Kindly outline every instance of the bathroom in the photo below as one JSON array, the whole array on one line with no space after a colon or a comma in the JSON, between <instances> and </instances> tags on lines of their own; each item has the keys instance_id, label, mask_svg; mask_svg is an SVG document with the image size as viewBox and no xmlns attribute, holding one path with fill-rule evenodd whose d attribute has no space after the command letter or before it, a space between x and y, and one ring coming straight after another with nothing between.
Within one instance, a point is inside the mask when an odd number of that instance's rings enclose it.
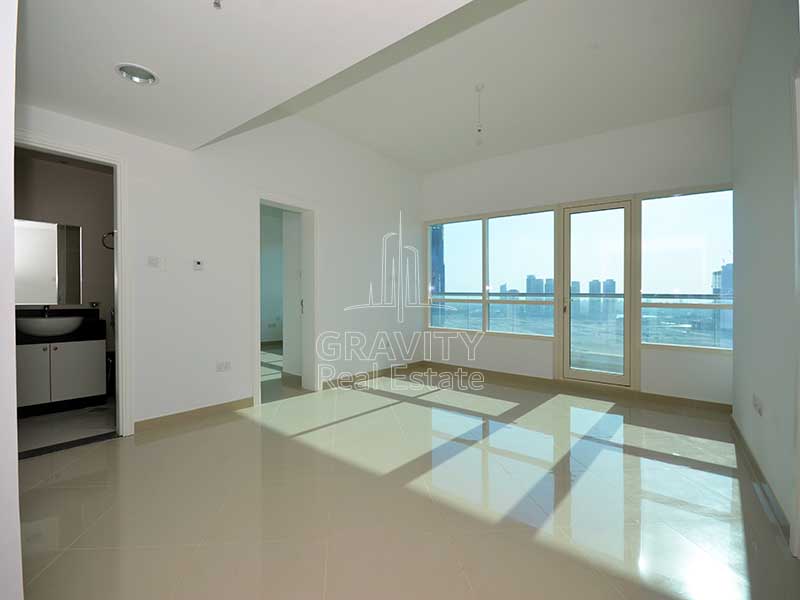
<instances>
[{"instance_id":1,"label":"bathroom","mask_svg":"<svg viewBox=\"0 0 800 600\"><path fill-rule=\"evenodd\" d=\"M115 324L115 172L111 166L21 147L15 147L15 243L17 403L19 457L25 458L117 436Z\"/></svg>"}]
</instances>

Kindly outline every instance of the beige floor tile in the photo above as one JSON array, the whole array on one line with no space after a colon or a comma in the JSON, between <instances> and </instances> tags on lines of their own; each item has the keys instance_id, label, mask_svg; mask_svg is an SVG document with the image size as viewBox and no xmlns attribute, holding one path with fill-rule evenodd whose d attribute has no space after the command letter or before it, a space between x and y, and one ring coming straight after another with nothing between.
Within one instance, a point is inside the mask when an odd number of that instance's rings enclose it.
<instances>
[{"instance_id":1,"label":"beige floor tile","mask_svg":"<svg viewBox=\"0 0 800 600\"><path fill-rule=\"evenodd\" d=\"M208 538L223 501L222 490L210 486L205 488L175 488L167 493L151 488L152 492L148 494L145 490L134 490L132 486L128 493L120 492L114 505L92 524L73 546L79 548L124 548L150 546L171 546L197 544Z\"/></svg>"},{"instance_id":2,"label":"beige floor tile","mask_svg":"<svg viewBox=\"0 0 800 600\"><path fill-rule=\"evenodd\" d=\"M463 563L466 575L477 598L528 599L532 598L565 599L590 598L594 600L623 600L622 594L614 584L612 578L590 564L564 555L550 547L535 541L528 533L511 532L507 531L456 537L456 545L459 557Z\"/></svg>"},{"instance_id":3,"label":"beige floor tile","mask_svg":"<svg viewBox=\"0 0 800 600\"><path fill-rule=\"evenodd\" d=\"M178 573L179 582L176 587L175 600L218 600L223 598L240 600L280 600L284 599L301 600L321 600L324 596L326 542L281 542L221 544L206 545L190 549L185 555Z\"/></svg>"},{"instance_id":4,"label":"beige floor tile","mask_svg":"<svg viewBox=\"0 0 800 600\"><path fill-rule=\"evenodd\" d=\"M20 499L21 529L23 545L23 555L34 549L56 549L67 548L113 505L116 496L105 488L61 489L44 486L35 488L23 494Z\"/></svg>"},{"instance_id":5,"label":"beige floor tile","mask_svg":"<svg viewBox=\"0 0 800 600\"><path fill-rule=\"evenodd\" d=\"M53 478L65 469L81 459L91 455L101 447L105 446L105 442L99 442L46 454L19 461L19 478L20 493L36 486L47 483L52 483Z\"/></svg>"},{"instance_id":6,"label":"beige floor tile","mask_svg":"<svg viewBox=\"0 0 800 600\"><path fill-rule=\"evenodd\" d=\"M451 543L446 536L424 534L405 533L383 534L340 535L332 537L328 550L326 599L331 600L351 600L357 598L381 598L382 600L430 599L452 598L465 599L473 596Z\"/></svg>"},{"instance_id":7,"label":"beige floor tile","mask_svg":"<svg viewBox=\"0 0 800 600\"><path fill-rule=\"evenodd\" d=\"M230 488L219 512L211 521L209 535L205 540L211 543L226 542L255 542L265 540L289 539L296 540L325 540L329 534L331 500L326 488L319 479L296 479L284 481L254 479Z\"/></svg>"},{"instance_id":8,"label":"beige floor tile","mask_svg":"<svg viewBox=\"0 0 800 600\"><path fill-rule=\"evenodd\" d=\"M61 600L167 600L172 598L176 586L177 569L181 555L187 552L186 548L172 549L139 548L135 549L93 549L69 550L60 555L54 563L25 588L25 600L41 600L57 598Z\"/></svg>"}]
</instances>

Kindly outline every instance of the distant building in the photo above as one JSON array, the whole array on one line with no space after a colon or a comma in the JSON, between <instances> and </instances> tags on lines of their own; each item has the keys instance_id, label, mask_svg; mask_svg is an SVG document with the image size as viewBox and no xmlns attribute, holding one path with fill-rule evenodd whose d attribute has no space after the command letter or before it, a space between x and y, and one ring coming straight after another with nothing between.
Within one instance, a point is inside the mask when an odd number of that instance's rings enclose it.
<instances>
[{"instance_id":1,"label":"distant building","mask_svg":"<svg viewBox=\"0 0 800 600\"><path fill-rule=\"evenodd\" d=\"M589 314L595 316L599 316L602 312L602 301L599 297L589 299ZM602 288L600 280L591 280L589 283L589 294L598 294L598 295L602 293Z\"/></svg>"},{"instance_id":2,"label":"distant building","mask_svg":"<svg viewBox=\"0 0 800 600\"><path fill-rule=\"evenodd\" d=\"M431 294L442 294L445 290L445 270L444 259L443 236L443 224L431 225L430 234L431 256Z\"/></svg>"},{"instance_id":3,"label":"distant building","mask_svg":"<svg viewBox=\"0 0 800 600\"><path fill-rule=\"evenodd\" d=\"M712 294L732 303L734 295L734 263L728 263L722 265L721 269L712 273ZM715 327L722 335L726 332L731 332L733 328L733 316L732 311L728 310L715 311Z\"/></svg>"},{"instance_id":4,"label":"distant building","mask_svg":"<svg viewBox=\"0 0 800 600\"><path fill-rule=\"evenodd\" d=\"M554 279L548 278L545 282L544 289L544 293L547 295L554 295Z\"/></svg>"},{"instance_id":5,"label":"distant building","mask_svg":"<svg viewBox=\"0 0 800 600\"><path fill-rule=\"evenodd\" d=\"M602 300L603 304L603 312L607 315L611 315L620 312L618 309L618 298L605 298ZM612 279L608 279L603 282L602 290L604 294L616 294L616 281Z\"/></svg>"},{"instance_id":6,"label":"distant building","mask_svg":"<svg viewBox=\"0 0 800 600\"><path fill-rule=\"evenodd\" d=\"M570 290L571 294L579 294L580 292L580 282L578 281L572 281L570 285Z\"/></svg>"},{"instance_id":7,"label":"distant building","mask_svg":"<svg viewBox=\"0 0 800 600\"><path fill-rule=\"evenodd\" d=\"M526 293L531 294L540 295L544 293L544 283L545 283L543 279L539 279L534 275L528 275L526 278Z\"/></svg>"},{"instance_id":8,"label":"distant building","mask_svg":"<svg viewBox=\"0 0 800 600\"><path fill-rule=\"evenodd\" d=\"M508 287L506 283L504 283L500 285L500 289L499 290L500 294L507 294L508 290Z\"/></svg>"},{"instance_id":9,"label":"distant building","mask_svg":"<svg viewBox=\"0 0 800 600\"><path fill-rule=\"evenodd\" d=\"M729 263L722 265L721 269L712 273L712 291L714 295L720 296L728 298L733 298L734 292L734 263Z\"/></svg>"}]
</instances>

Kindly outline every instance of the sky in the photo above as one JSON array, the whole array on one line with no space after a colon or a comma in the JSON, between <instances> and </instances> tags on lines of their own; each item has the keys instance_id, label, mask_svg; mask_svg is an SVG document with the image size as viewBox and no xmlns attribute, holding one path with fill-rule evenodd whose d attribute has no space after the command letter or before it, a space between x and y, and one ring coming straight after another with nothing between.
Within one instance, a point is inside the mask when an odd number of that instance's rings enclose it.
<instances>
[{"instance_id":1,"label":"sky","mask_svg":"<svg viewBox=\"0 0 800 600\"><path fill-rule=\"evenodd\" d=\"M642 287L644 293L710 294L712 273L724 263L733 262L732 192L726 191L647 200L642 202ZM541 279L554 278L554 213L547 212L489 219L489 284L492 291L498 291L503 282L511 289L525 290L526 278L530 273ZM588 282L593 279L613 279L617 281L617 290L621 289L624 275L624 216L621 208L585 213L573 213L571 220L571 281L581 281L581 292L588 292ZM481 293L482 223L478 220L444 225L445 291Z\"/></svg>"}]
</instances>

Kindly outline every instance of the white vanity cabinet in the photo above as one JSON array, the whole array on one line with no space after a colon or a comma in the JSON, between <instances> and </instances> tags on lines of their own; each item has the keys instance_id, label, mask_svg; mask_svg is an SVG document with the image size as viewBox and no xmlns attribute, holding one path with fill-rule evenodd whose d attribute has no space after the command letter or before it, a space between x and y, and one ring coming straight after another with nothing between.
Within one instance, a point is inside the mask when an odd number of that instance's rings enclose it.
<instances>
[{"instance_id":1,"label":"white vanity cabinet","mask_svg":"<svg viewBox=\"0 0 800 600\"><path fill-rule=\"evenodd\" d=\"M106 393L106 340L84 341L23 345L17 346L17 376L18 406L27 406L43 403L102 395Z\"/></svg>"},{"instance_id":2,"label":"white vanity cabinet","mask_svg":"<svg viewBox=\"0 0 800 600\"><path fill-rule=\"evenodd\" d=\"M51 396L50 401L56 401L101 395L106 393L105 363L106 357L106 340L93 340L50 344L50 378Z\"/></svg>"},{"instance_id":3,"label":"white vanity cabinet","mask_svg":"<svg viewBox=\"0 0 800 600\"><path fill-rule=\"evenodd\" d=\"M40 344L20 345L16 347L17 404L21 407L50 402L50 351L49 344Z\"/></svg>"}]
</instances>

